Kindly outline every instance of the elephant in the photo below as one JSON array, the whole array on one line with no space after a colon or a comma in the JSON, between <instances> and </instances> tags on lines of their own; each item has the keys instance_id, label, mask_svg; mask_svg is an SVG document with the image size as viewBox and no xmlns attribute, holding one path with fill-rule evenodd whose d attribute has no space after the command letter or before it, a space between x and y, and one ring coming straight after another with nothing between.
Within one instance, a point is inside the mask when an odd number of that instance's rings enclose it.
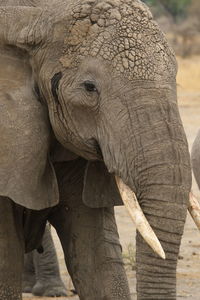
<instances>
[{"instance_id":1,"label":"elephant","mask_svg":"<svg viewBox=\"0 0 200 300\"><path fill-rule=\"evenodd\" d=\"M0 152L0 300L21 300L21 279L24 253L40 247L47 220L55 227L63 248L66 264L76 290L81 300L130 300L131 296L123 264L121 247L114 214L114 206L125 204L136 224L136 260L137 300L151 299L176 300L176 271L178 255L185 222L191 185L191 168L187 141L178 109L176 97L176 78L177 68L175 56L146 5L139 0L4 0L0 0L0 135L1 139Z\"/></svg>"},{"instance_id":2,"label":"elephant","mask_svg":"<svg viewBox=\"0 0 200 300\"><path fill-rule=\"evenodd\" d=\"M59 265L57 257L56 251L49 226L46 226L44 234L42 241L42 246L38 249L30 252L24 255L24 266L22 290L25 293L31 293L37 296L55 297L67 296L67 292L63 282L60 275Z\"/></svg>"},{"instance_id":3,"label":"elephant","mask_svg":"<svg viewBox=\"0 0 200 300\"><path fill-rule=\"evenodd\" d=\"M199 190L200 188L200 168L199 170L200 164L200 130L199 130L196 136L192 146L191 153L191 163L193 171L194 176L197 183Z\"/></svg>"}]
</instances>

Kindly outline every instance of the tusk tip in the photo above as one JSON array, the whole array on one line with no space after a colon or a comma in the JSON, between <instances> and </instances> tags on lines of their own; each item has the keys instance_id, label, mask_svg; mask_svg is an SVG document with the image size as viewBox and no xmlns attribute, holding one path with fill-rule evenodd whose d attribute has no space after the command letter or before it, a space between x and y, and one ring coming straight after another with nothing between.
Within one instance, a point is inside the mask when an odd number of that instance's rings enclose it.
<instances>
[{"instance_id":1,"label":"tusk tip","mask_svg":"<svg viewBox=\"0 0 200 300\"><path fill-rule=\"evenodd\" d=\"M199 202L195 196L194 196L192 192L190 192L189 201L188 210L191 215L191 216L193 219L198 229L200 230L200 206Z\"/></svg>"},{"instance_id":2,"label":"tusk tip","mask_svg":"<svg viewBox=\"0 0 200 300\"><path fill-rule=\"evenodd\" d=\"M166 258L166 256L164 250L162 249L163 250L159 253L158 254L164 261Z\"/></svg>"},{"instance_id":3,"label":"tusk tip","mask_svg":"<svg viewBox=\"0 0 200 300\"><path fill-rule=\"evenodd\" d=\"M153 244L150 245L156 254L161 258L165 260L166 259L166 255L158 239L157 240L157 236L156 239Z\"/></svg>"}]
</instances>

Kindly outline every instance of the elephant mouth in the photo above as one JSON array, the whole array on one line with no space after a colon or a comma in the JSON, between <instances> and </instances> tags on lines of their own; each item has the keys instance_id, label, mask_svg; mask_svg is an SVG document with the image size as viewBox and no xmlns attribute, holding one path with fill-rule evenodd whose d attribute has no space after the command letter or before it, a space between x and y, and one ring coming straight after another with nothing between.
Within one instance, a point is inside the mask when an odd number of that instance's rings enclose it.
<instances>
[{"instance_id":1,"label":"elephant mouth","mask_svg":"<svg viewBox=\"0 0 200 300\"><path fill-rule=\"evenodd\" d=\"M82 157L87 160L90 161L103 161L103 155L100 147L98 143L94 138L92 138L88 139L83 141L85 142L79 141L76 144L68 142L66 144L65 142L63 143L61 142L63 146L75 154Z\"/></svg>"},{"instance_id":2,"label":"elephant mouth","mask_svg":"<svg viewBox=\"0 0 200 300\"><path fill-rule=\"evenodd\" d=\"M90 143L87 143L85 149L83 150L82 148L81 152L82 156L86 159L90 161L94 161L98 160L99 161L103 161L103 156L100 148L97 143L95 143L91 145L91 141Z\"/></svg>"},{"instance_id":3,"label":"elephant mouth","mask_svg":"<svg viewBox=\"0 0 200 300\"><path fill-rule=\"evenodd\" d=\"M90 150L90 151L88 150L88 154L92 154L94 160L98 160L103 161L103 155L100 147L98 141L97 143L96 139L90 138L92 139L87 140L86 144L88 149L91 149ZM92 160L92 157L91 158Z\"/></svg>"},{"instance_id":4,"label":"elephant mouth","mask_svg":"<svg viewBox=\"0 0 200 300\"><path fill-rule=\"evenodd\" d=\"M159 255L162 259L166 259L165 253L158 239L150 225L147 220L141 208L134 192L123 182L121 178L115 176L116 181L122 200L130 215L132 219L135 224L136 228L140 233L149 246L153 249L153 251ZM200 206L197 200L191 192L190 194L189 201L188 210L192 217L198 229L200 230Z\"/></svg>"}]
</instances>

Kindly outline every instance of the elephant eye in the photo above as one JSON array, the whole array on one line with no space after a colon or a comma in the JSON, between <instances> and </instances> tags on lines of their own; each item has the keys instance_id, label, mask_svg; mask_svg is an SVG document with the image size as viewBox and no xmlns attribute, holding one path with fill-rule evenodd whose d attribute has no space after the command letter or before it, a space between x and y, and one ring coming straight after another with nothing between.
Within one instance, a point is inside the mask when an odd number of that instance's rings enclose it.
<instances>
[{"instance_id":1,"label":"elephant eye","mask_svg":"<svg viewBox=\"0 0 200 300\"><path fill-rule=\"evenodd\" d=\"M96 87L94 82L87 80L88 81L84 81L83 85L86 91L91 92L98 92L98 91Z\"/></svg>"}]
</instances>

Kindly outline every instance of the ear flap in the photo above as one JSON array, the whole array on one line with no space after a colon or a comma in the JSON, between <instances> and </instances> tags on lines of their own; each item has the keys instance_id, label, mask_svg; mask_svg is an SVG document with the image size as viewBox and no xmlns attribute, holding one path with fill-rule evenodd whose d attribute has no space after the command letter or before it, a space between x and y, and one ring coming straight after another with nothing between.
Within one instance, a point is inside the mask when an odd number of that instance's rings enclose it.
<instances>
[{"instance_id":1,"label":"ear flap","mask_svg":"<svg viewBox=\"0 0 200 300\"><path fill-rule=\"evenodd\" d=\"M0 122L0 135L1 139L0 148L0 195L8 197L18 204L30 209L38 210L50 207L56 205L59 200L59 196L56 177L52 166L48 158L48 154L50 139L50 133L49 122L47 114L41 104L29 94L25 95L25 91L19 88L15 95L15 99L13 99L14 94L0 94L0 105L1 109Z\"/></svg>"},{"instance_id":2,"label":"ear flap","mask_svg":"<svg viewBox=\"0 0 200 300\"><path fill-rule=\"evenodd\" d=\"M11 45L16 46L20 48L26 49L29 47L37 44L43 40L47 31L48 23L43 19L42 12L43 12L41 8L22 6L0 6L0 44Z\"/></svg>"},{"instance_id":3,"label":"ear flap","mask_svg":"<svg viewBox=\"0 0 200 300\"><path fill-rule=\"evenodd\" d=\"M47 110L38 100L32 89L31 82L31 70L25 65L25 61L14 56L10 59L6 56L0 55L0 196L5 196L10 198L15 202L28 208L37 210L46 208L57 204L59 200L57 181L51 164L48 158L50 139L50 128Z\"/></svg>"},{"instance_id":4,"label":"ear flap","mask_svg":"<svg viewBox=\"0 0 200 300\"><path fill-rule=\"evenodd\" d=\"M84 183L83 196L83 201L85 205L92 208L111 207L119 205L123 205L120 194L119 194L117 186L113 175L109 173L104 163L99 161L93 162L88 162L85 173Z\"/></svg>"}]
</instances>

